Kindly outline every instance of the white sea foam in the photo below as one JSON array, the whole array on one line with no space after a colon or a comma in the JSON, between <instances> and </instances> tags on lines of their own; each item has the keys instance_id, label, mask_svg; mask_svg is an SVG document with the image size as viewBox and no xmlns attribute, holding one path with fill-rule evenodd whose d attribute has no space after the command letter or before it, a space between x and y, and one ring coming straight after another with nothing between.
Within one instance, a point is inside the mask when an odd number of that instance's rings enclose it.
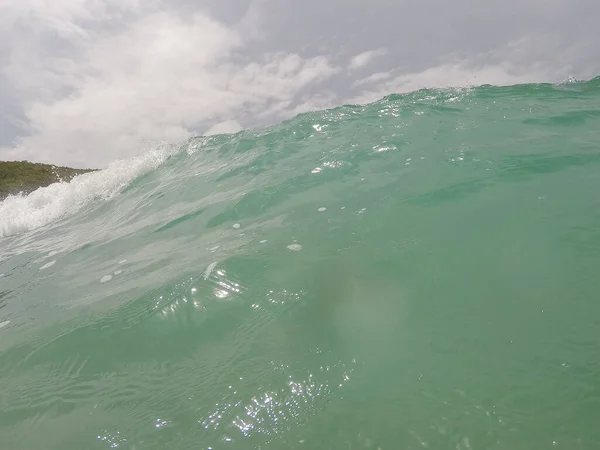
<instances>
[{"instance_id":1,"label":"white sea foam","mask_svg":"<svg viewBox=\"0 0 600 450\"><path fill-rule=\"evenodd\" d=\"M210 276L212 272L215 268L217 266L218 262L212 262L206 269L204 273L204 279L207 280Z\"/></svg>"},{"instance_id":2,"label":"white sea foam","mask_svg":"<svg viewBox=\"0 0 600 450\"><path fill-rule=\"evenodd\" d=\"M52 266L56 263L56 260L54 260L50 262L42 266L41 266L39 270L43 270L48 268Z\"/></svg>"},{"instance_id":3,"label":"white sea foam","mask_svg":"<svg viewBox=\"0 0 600 450\"><path fill-rule=\"evenodd\" d=\"M47 225L59 219L73 214L88 205L96 201L108 199L116 195L136 178L159 167L176 150L167 146L161 146L133 158L125 160L119 160L112 163L105 170L79 175L69 182L56 183L44 188L40 188L28 195L18 195L10 196L0 203L0 238L25 232Z\"/></svg>"}]
</instances>

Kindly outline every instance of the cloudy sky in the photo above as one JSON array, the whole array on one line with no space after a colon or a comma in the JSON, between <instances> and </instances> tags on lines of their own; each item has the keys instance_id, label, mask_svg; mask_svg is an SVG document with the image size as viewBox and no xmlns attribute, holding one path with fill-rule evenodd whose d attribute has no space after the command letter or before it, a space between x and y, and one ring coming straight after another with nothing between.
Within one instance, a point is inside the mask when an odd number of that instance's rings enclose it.
<instances>
[{"instance_id":1,"label":"cloudy sky","mask_svg":"<svg viewBox=\"0 0 600 450\"><path fill-rule=\"evenodd\" d=\"M104 167L114 159L131 157L156 142L177 142L193 134L227 132L274 123L303 111L325 108L351 102L366 103L392 92L404 92L424 87L496 84L590 78L600 74L600 27L596 26L600 11L599 0L368 0L0 0L0 159L23 159L84 167Z\"/></svg>"}]
</instances>

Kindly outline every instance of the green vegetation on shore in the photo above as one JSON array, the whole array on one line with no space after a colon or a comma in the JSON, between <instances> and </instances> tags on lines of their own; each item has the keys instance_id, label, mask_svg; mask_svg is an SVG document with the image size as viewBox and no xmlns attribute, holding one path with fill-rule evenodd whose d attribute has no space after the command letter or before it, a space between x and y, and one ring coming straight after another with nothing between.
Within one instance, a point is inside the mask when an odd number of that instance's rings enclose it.
<instances>
[{"instance_id":1,"label":"green vegetation on shore","mask_svg":"<svg viewBox=\"0 0 600 450\"><path fill-rule=\"evenodd\" d=\"M40 187L44 187L54 183L62 181L66 182L70 181L77 175L95 170L96 169L76 169L45 164L22 161L0 161L0 200L4 200L8 195L21 193L26 194L32 192Z\"/></svg>"}]
</instances>

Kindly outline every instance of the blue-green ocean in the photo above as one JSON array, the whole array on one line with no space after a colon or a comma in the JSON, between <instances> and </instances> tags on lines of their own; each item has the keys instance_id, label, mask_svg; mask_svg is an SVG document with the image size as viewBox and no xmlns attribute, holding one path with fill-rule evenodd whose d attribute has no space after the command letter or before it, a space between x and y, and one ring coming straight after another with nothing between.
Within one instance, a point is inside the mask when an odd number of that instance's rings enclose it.
<instances>
[{"instance_id":1,"label":"blue-green ocean","mask_svg":"<svg viewBox=\"0 0 600 450\"><path fill-rule=\"evenodd\" d=\"M306 113L271 127L156 146L129 160L115 161L106 169L0 202L0 448L8 450L151 449L293 449L356 450L437 449L472 450L600 449L600 77L589 81L419 91L386 97L374 103Z\"/></svg>"}]
</instances>

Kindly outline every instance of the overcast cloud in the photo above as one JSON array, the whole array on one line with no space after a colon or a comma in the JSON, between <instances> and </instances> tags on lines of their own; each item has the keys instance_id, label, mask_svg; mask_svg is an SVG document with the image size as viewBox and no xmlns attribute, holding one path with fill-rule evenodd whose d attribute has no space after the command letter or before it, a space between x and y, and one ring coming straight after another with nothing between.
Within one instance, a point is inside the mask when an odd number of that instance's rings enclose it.
<instances>
[{"instance_id":1,"label":"overcast cloud","mask_svg":"<svg viewBox=\"0 0 600 450\"><path fill-rule=\"evenodd\" d=\"M424 87L452 86L565 80L569 77L587 79L600 74L600 30L596 23L600 13L598 0L505 0L501 2L483 2L479 0L360 0L202 0L0 0L0 159L23 159L84 167L105 167L111 160L132 156L148 147L144 142L179 141L193 134L229 132L276 122L304 111L330 107L349 102L370 102L392 92L404 92Z\"/></svg>"}]
</instances>

